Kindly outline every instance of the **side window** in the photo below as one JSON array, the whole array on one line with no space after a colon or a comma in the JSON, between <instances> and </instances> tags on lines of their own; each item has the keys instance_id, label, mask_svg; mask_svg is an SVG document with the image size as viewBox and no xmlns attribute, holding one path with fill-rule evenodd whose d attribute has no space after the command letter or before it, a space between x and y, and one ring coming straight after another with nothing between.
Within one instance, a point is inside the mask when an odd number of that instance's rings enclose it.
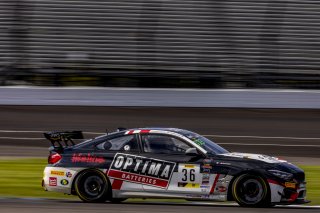
<instances>
[{"instance_id":1,"label":"side window","mask_svg":"<svg viewBox=\"0 0 320 213\"><path fill-rule=\"evenodd\" d=\"M120 151L139 151L139 149L137 141L135 135L125 135L127 136L123 136L108 140L102 142L96 146L96 148L101 150Z\"/></svg>"},{"instance_id":2,"label":"side window","mask_svg":"<svg viewBox=\"0 0 320 213\"><path fill-rule=\"evenodd\" d=\"M144 152L149 153L157 153L174 154L178 154L185 153L185 151L189 148L191 148L191 146L180 140L174 137L163 135L157 135L151 134L149 135L142 135L142 144Z\"/></svg>"}]
</instances>

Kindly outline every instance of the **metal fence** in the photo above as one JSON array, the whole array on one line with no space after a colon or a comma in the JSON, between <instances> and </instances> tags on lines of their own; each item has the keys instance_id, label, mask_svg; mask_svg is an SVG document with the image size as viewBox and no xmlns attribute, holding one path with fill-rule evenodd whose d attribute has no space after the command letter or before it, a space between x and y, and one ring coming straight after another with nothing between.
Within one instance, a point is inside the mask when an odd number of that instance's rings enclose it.
<instances>
[{"instance_id":1,"label":"metal fence","mask_svg":"<svg viewBox=\"0 0 320 213\"><path fill-rule=\"evenodd\" d=\"M159 78L165 85L165 79L174 79L177 84L189 79L205 86L279 86L285 87L298 86L318 89L320 80L319 61L320 51L320 2L313 0L233 0L227 1L217 0L18 0L0 0L0 69L3 85L10 79L23 80L31 83L54 84L58 85L71 79L79 80L79 76L107 86L119 78L125 78L123 85L130 84L130 79L151 81L151 87ZM46 81L46 75L51 78Z\"/></svg>"}]
</instances>

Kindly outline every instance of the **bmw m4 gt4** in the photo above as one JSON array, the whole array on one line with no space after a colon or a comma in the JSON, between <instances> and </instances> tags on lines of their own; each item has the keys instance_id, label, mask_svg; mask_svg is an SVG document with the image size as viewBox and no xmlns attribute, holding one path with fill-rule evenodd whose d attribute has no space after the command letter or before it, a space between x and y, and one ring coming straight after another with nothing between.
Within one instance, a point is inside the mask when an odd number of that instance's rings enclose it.
<instances>
[{"instance_id":1,"label":"bmw m4 gt4","mask_svg":"<svg viewBox=\"0 0 320 213\"><path fill-rule=\"evenodd\" d=\"M139 128L128 130L124 129L76 144L72 140L82 138L82 131L44 133L45 137L51 141L52 145L48 159L48 164L45 169L42 184L45 190L77 195L80 199L86 202L104 202L108 200L112 202L121 202L128 198L181 198L189 200L235 201L241 206L256 207L264 207L279 204L301 204L306 203L306 185L304 172L296 166L283 160L277 158L259 154L231 153L205 137L187 130L172 128Z\"/></svg>"}]
</instances>

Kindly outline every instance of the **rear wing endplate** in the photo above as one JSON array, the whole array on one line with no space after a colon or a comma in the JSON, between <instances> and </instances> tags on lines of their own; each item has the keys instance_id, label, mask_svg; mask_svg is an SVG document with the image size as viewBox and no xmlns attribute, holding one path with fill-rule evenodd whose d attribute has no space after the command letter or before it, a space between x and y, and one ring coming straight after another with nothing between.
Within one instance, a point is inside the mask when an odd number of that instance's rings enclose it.
<instances>
[{"instance_id":1,"label":"rear wing endplate","mask_svg":"<svg viewBox=\"0 0 320 213\"><path fill-rule=\"evenodd\" d=\"M50 132L44 133L45 138L49 140L54 148L57 148L62 149L65 147L76 145L72 139L82 139L84 138L82 132L83 131L67 131L63 132L53 131L54 132ZM63 143L65 144L62 144Z\"/></svg>"}]
</instances>

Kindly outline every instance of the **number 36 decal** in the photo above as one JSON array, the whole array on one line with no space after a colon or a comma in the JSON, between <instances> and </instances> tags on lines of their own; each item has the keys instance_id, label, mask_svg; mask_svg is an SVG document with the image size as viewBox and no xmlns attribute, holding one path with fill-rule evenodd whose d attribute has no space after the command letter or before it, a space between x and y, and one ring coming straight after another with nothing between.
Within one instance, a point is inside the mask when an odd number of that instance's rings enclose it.
<instances>
[{"instance_id":1,"label":"number 36 decal","mask_svg":"<svg viewBox=\"0 0 320 213\"><path fill-rule=\"evenodd\" d=\"M199 177L198 177L200 173L200 166L196 164L180 164L179 167L180 181L183 182L197 182L199 181Z\"/></svg>"},{"instance_id":2,"label":"number 36 decal","mask_svg":"<svg viewBox=\"0 0 320 213\"><path fill-rule=\"evenodd\" d=\"M183 176L182 181L191 182L195 181L195 169L188 169L190 170L186 169L182 169Z\"/></svg>"}]
</instances>

